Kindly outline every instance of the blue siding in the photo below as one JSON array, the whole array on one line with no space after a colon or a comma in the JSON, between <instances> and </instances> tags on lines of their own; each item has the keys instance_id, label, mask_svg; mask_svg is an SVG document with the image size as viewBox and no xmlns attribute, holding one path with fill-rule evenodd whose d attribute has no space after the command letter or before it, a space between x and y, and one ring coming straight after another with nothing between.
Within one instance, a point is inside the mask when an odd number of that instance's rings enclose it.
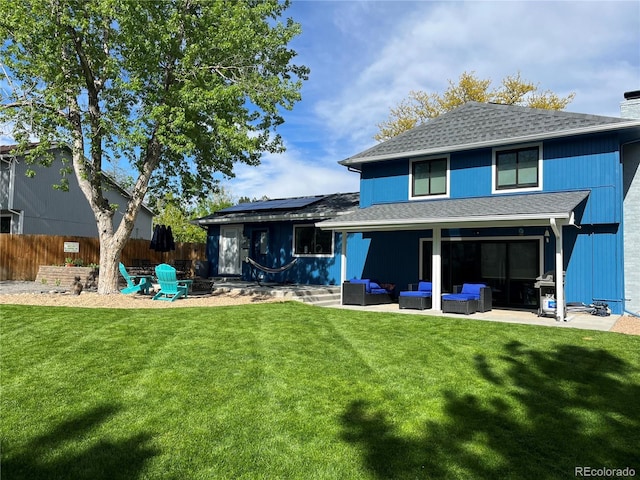
<instances>
[{"instance_id":1,"label":"blue siding","mask_svg":"<svg viewBox=\"0 0 640 480\"><path fill-rule=\"evenodd\" d=\"M484 149L452 154L450 158L450 180L451 198L458 198L487 196L491 195L492 183L492 154L491 149Z\"/></svg>"},{"instance_id":2,"label":"blue siding","mask_svg":"<svg viewBox=\"0 0 640 480\"><path fill-rule=\"evenodd\" d=\"M413 283L419 281L419 256L420 238L431 235L423 231L401 231L399 232L373 232L364 234L364 238L370 240L370 246L363 267L362 278L372 278L383 282L396 284L396 290L406 290L409 283Z\"/></svg>"},{"instance_id":3,"label":"blue siding","mask_svg":"<svg viewBox=\"0 0 640 480\"><path fill-rule=\"evenodd\" d=\"M363 208L371 205L375 203L400 202L408 200L409 183L409 159L385 162L379 162L363 165L360 186L360 206Z\"/></svg>"},{"instance_id":4,"label":"blue siding","mask_svg":"<svg viewBox=\"0 0 640 480\"><path fill-rule=\"evenodd\" d=\"M622 176L618 138L614 134L589 137L578 137L567 140L545 142L543 146L543 191L548 192L587 189L592 191L582 219L582 223L617 223L621 220ZM361 180L361 208L379 203L408 201L409 196L409 158L363 165ZM492 181L492 149L482 149L472 151L455 153L450 156L450 198L478 197L491 195Z\"/></svg>"},{"instance_id":5,"label":"blue siding","mask_svg":"<svg viewBox=\"0 0 640 480\"><path fill-rule=\"evenodd\" d=\"M363 165L360 186L360 204L362 208L378 203L400 202L408 201L410 192L410 159L403 159L398 161L379 162ZM450 197L455 198L485 196L491 194L491 170L492 156L490 148L482 150L452 154L450 158Z\"/></svg>"},{"instance_id":6,"label":"blue siding","mask_svg":"<svg viewBox=\"0 0 640 480\"><path fill-rule=\"evenodd\" d=\"M348 233L347 254L347 269L346 278L363 278L363 272L371 242L370 238L364 238L362 233Z\"/></svg>"},{"instance_id":7,"label":"blue siding","mask_svg":"<svg viewBox=\"0 0 640 480\"><path fill-rule=\"evenodd\" d=\"M588 189L591 193L581 223L597 224L602 223L619 223L621 218L622 198L622 170L617 137L612 135L589 138L575 138L570 140L549 142L545 143L544 150L544 191L554 191Z\"/></svg>"},{"instance_id":8,"label":"blue siding","mask_svg":"<svg viewBox=\"0 0 640 480\"><path fill-rule=\"evenodd\" d=\"M284 272L276 274L266 274L265 281L288 282L300 284L311 284L326 285L339 284L341 268L340 262L341 242L341 237L340 233L334 233L334 255L330 257L299 257L295 265L290 269ZM277 268L289 263L293 260L293 222L279 222L268 224L245 224L243 235L251 240L253 231L267 231L268 235L267 254L253 259L265 267ZM218 276L219 240L220 226L210 226L208 230L207 245L207 256L210 276ZM243 261L242 268L242 280L252 281L250 267ZM356 246L358 242L352 242L351 248ZM307 221L300 224L308 224Z\"/></svg>"},{"instance_id":9,"label":"blue siding","mask_svg":"<svg viewBox=\"0 0 640 480\"><path fill-rule=\"evenodd\" d=\"M208 260L208 268L209 276L218 276L219 243L219 236L220 230L219 226L209 226L207 235L206 256Z\"/></svg>"},{"instance_id":10,"label":"blue siding","mask_svg":"<svg viewBox=\"0 0 640 480\"><path fill-rule=\"evenodd\" d=\"M588 304L596 300L603 300L608 303L613 313L621 315L623 307L623 282L622 251L620 243L620 229L615 225L599 225L597 226L586 226L579 230L571 228L565 228L565 243L566 297L568 302L581 302Z\"/></svg>"}]
</instances>

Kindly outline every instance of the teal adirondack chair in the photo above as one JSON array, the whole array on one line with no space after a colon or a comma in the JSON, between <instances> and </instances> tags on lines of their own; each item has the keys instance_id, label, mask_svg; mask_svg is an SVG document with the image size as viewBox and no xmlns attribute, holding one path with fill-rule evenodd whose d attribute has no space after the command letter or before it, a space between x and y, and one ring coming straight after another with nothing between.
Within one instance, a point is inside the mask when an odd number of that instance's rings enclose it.
<instances>
[{"instance_id":1,"label":"teal adirondack chair","mask_svg":"<svg viewBox=\"0 0 640 480\"><path fill-rule=\"evenodd\" d=\"M175 268L167 264L160 264L155 269L157 279L160 286L160 291L154 295L153 300L160 300L173 301L182 297L187 298L188 289L192 280L178 280L177 277Z\"/></svg>"},{"instance_id":2,"label":"teal adirondack chair","mask_svg":"<svg viewBox=\"0 0 640 480\"><path fill-rule=\"evenodd\" d=\"M125 266L121 263L119 263L119 269L121 274L127 282L127 286L121 290L121 293L126 294L141 292L148 295L151 284L148 278L144 277L139 278L138 284L135 279L130 276L127 271Z\"/></svg>"}]
</instances>

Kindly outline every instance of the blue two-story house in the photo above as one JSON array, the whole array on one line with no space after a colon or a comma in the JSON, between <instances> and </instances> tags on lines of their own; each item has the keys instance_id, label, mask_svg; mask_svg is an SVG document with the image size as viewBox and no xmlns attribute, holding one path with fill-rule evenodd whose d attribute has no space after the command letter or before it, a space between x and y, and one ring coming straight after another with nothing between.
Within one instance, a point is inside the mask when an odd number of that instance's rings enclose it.
<instances>
[{"instance_id":1,"label":"blue two-story house","mask_svg":"<svg viewBox=\"0 0 640 480\"><path fill-rule=\"evenodd\" d=\"M640 310L640 256L633 251L640 242L640 116L631 119L471 102L339 163L360 175L359 207L338 211L331 218L314 220L315 232L331 232L331 248L316 258L313 252L303 253L314 260L306 275L299 275L296 281L310 283L336 283L352 278L373 278L386 283L395 283L400 290L422 278L433 282L433 309L440 310L440 294L451 290L454 285L478 281L492 286L494 307L536 309L540 298L534 286L538 277L550 271L556 280L557 303L606 301L614 313ZM274 264L284 264L296 257L295 233L290 225L291 233L283 243L265 245L264 251ZM631 113L640 107L640 93L625 95ZM220 236L212 234L209 243L218 245ZM314 274L314 269L324 271L323 275ZM562 309L557 309L561 320L564 316ZM274 219L281 226L284 218Z\"/></svg>"}]
</instances>

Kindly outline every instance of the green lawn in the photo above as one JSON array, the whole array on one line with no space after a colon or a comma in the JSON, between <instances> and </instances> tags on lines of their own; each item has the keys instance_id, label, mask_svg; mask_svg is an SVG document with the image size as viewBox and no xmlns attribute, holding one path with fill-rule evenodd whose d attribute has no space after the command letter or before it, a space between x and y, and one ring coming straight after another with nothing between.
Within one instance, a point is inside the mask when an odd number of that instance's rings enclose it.
<instances>
[{"instance_id":1,"label":"green lawn","mask_svg":"<svg viewBox=\"0 0 640 480\"><path fill-rule=\"evenodd\" d=\"M396 314L375 314L284 303L234 307L127 310L0 306L2 479L294 479L459 478L471 479L574 478L574 467L633 467L640 474L640 338L609 333Z\"/></svg>"}]
</instances>

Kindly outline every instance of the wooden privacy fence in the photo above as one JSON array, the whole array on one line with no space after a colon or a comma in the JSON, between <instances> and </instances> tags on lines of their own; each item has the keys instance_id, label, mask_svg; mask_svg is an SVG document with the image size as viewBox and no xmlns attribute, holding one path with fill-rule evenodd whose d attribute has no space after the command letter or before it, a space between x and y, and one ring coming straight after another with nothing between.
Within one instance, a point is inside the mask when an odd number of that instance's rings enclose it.
<instances>
[{"instance_id":1,"label":"wooden privacy fence","mask_svg":"<svg viewBox=\"0 0 640 480\"><path fill-rule=\"evenodd\" d=\"M99 264L99 238L66 236L0 234L0 280L35 280L40 265L63 265L66 258L81 259L84 265ZM167 252L158 252L149 248L151 240L137 239L130 239L122 252L121 261L128 266L141 262L153 264L166 263L172 263L177 260L206 261L206 246L202 243L182 243L176 242L174 250ZM69 247L78 247L78 253L65 252L65 241Z\"/></svg>"}]
</instances>

